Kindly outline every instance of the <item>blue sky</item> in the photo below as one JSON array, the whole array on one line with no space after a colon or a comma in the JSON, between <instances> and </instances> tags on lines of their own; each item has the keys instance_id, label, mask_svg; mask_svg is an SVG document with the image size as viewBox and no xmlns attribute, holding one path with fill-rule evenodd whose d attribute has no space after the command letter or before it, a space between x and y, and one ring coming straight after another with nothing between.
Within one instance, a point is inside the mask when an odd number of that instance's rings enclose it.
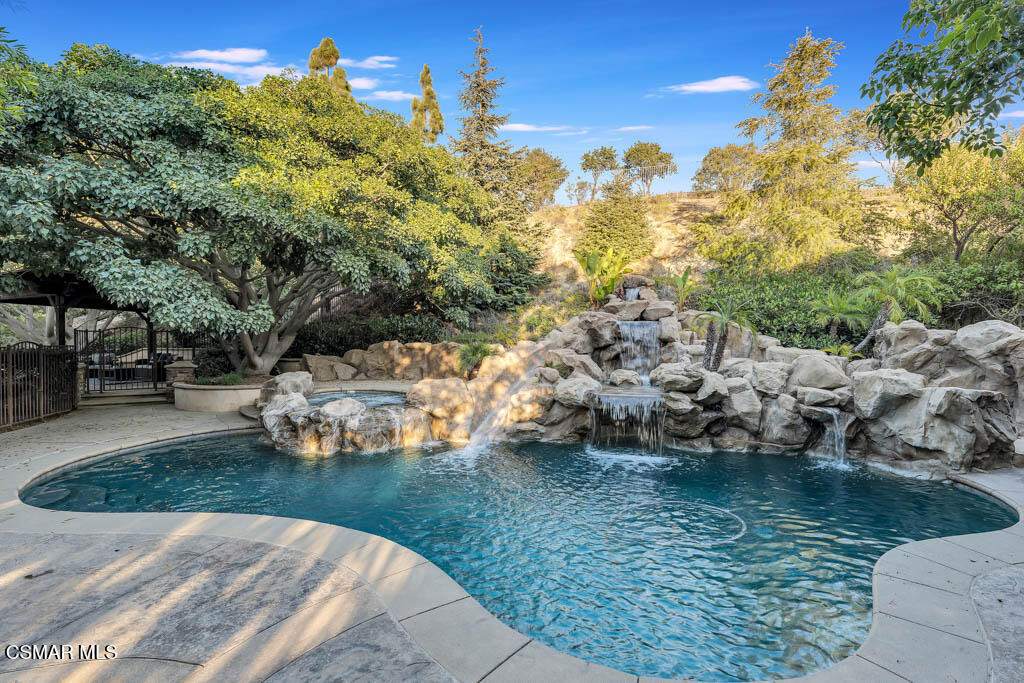
<instances>
[{"instance_id":1,"label":"blue sky","mask_svg":"<svg viewBox=\"0 0 1024 683\"><path fill-rule=\"evenodd\" d=\"M654 191L686 190L701 158L711 146L742 141L733 126L758 110L747 105L772 72L767 62L781 60L790 44L808 28L818 37L830 37L846 44L833 75L839 107L863 106L858 93L878 54L901 34L899 26L907 1L746 0L627 3L620 0L596 2L423 2L384 0L290 4L279 2L56 2L17 0L0 6L0 20L37 60L54 61L72 42L101 43L157 62L194 64L214 68L246 84L289 66L304 69L310 51L325 36L331 36L339 47L357 98L408 116L410 97L419 92L418 73L424 62L430 65L449 133L457 133L459 69L467 69L472 59L471 32L481 25L493 64L507 81L500 100L501 110L511 116L505 136L518 145L542 147L563 159L576 178L580 154L598 145L613 145L620 151L636 140L654 140L675 155L680 173L657 183ZM879 171L865 166L862 172L872 176Z\"/></svg>"}]
</instances>

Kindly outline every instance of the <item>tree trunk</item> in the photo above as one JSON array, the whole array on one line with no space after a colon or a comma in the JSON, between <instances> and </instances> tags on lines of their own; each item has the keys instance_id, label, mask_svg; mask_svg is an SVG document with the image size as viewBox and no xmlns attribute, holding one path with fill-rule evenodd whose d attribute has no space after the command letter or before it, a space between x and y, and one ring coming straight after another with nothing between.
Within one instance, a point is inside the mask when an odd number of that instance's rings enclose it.
<instances>
[{"instance_id":1,"label":"tree trunk","mask_svg":"<svg viewBox=\"0 0 1024 683\"><path fill-rule=\"evenodd\" d=\"M830 326L829 331L830 336L834 338L838 335L838 321L833 321Z\"/></svg>"},{"instance_id":2,"label":"tree trunk","mask_svg":"<svg viewBox=\"0 0 1024 683\"><path fill-rule=\"evenodd\" d=\"M593 183L591 187L591 201L595 201L597 189L597 185L599 174L594 174L593 177L594 178Z\"/></svg>"},{"instance_id":3,"label":"tree trunk","mask_svg":"<svg viewBox=\"0 0 1024 683\"><path fill-rule=\"evenodd\" d=\"M710 371L716 349L715 348L715 343L717 339L717 325L713 322L707 326L707 337L705 346L705 350L701 367Z\"/></svg>"},{"instance_id":4,"label":"tree trunk","mask_svg":"<svg viewBox=\"0 0 1024 683\"><path fill-rule=\"evenodd\" d=\"M874 339L878 330L885 324L889 317L889 306L887 302L882 306L879 312L868 331L866 337L852 350L857 353L861 353Z\"/></svg>"},{"instance_id":5,"label":"tree trunk","mask_svg":"<svg viewBox=\"0 0 1024 683\"><path fill-rule=\"evenodd\" d=\"M714 356L710 370L716 372L719 370L724 354L729 334L729 326L726 325L719 336Z\"/></svg>"}]
</instances>

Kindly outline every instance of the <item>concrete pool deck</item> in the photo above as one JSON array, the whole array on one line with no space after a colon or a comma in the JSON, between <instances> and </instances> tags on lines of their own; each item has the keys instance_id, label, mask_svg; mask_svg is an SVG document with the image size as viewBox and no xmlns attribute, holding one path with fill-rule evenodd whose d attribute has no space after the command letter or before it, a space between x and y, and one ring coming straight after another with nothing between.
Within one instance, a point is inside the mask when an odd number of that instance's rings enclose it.
<instances>
[{"instance_id":1,"label":"concrete pool deck","mask_svg":"<svg viewBox=\"0 0 1024 683\"><path fill-rule=\"evenodd\" d=\"M117 659L91 661L12 658L0 651L0 681L97 680L321 680L652 681L583 661L554 650L503 625L436 566L413 551L378 536L327 524L259 515L204 513L77 513L42 509L22 504L17 493L35 479L110 452L169 439L251 429L253 422L237 414L185 413L165 404L80 410L50 422L0 435L0 632L3 645L92 645L117 647ZM1005 530L914 542L887 551L874 568L874 618L869 636L853 656L800 681L1012 681L1024 670L1024 522ZM962 475L957 479L1024 511L1024 469Z\"/></svg>"}]
</instances>

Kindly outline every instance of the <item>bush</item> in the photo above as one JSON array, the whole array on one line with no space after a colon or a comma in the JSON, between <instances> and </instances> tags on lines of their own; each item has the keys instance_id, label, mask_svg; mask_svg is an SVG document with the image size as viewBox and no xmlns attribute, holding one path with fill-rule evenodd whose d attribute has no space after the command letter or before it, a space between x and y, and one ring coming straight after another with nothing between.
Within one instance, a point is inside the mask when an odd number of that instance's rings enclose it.
<instances>
[{"instance_id":1,"label":"bush","mask_svg":"<svg viewBox=\"0 0 1024 683\"><path fill-rule=\"evenodd\" d=\"M459 350L459 368L461 373L467 376L480 365L483 359L496 353L495 349L488 343L481 341L472 341L461 346Z\"/></svg>"},{"instance_id":2,"label":"bush","mask_svg":"<svg viewBox=\"0 0 1024 683\"><path fill-rule=\"evenodd\" d=\"M433 343L443 340L447 329L435 318L423 315L389 316L367 319L362 317L348 316L333 320L309 322L301 328L288 352L289 356L300 356L304 354L323 355L340 355L351 349L364 349L377 342L395 340L403 342L421 341Z\"/></svg>"},{"instance_id":3,"label":"bush","mask_svg":"<svg viewBox=\"0 0 1024 683\"><path fill-rule=\"evenodd\" d=\"M577 252L605 254L610 247L615 253L625 255L630 262L645 258L653 249L653 240L647 216L647 207L644 199L634 194L626 182L614 181L605 186L605 199L591 204L583 219L584 230L577 239L573 250Z\"/></svg>"},{"instance_id":4,"label":"bush","mask_svg":"<svg viewBox=\"0 0 1024 683\"><path fill-rule=\"evenodd\" d=\"M486 255L489 264L490 282L495 294L495 299L487 306L492 309L501 311L514 309L529 303L533 297L533 291L545 285L551 280L547 274L535 272L539 262L538 254L524 250L511 236L505 234L499 238L497 247Z\"/></svg>"},{"instance_id":5,"label":"bush","mask_svg":"<svg viewBox=\"0 0 1024 683\"><path fill-rule=\"evenodd\" d=\"M195 383L202 385L215 385L228 386L243 385L248 383L252 380L249 377L235 373L228 373L216 376L197 378Z\"/></svg>"},{"instance_id":6,"label":"bush","mask_svg":"<svg viewBox=\"0 0 1024 683\"><path fill-rule=\"evenodd\" d=\"M924 266L922 270L939 281L939 292L942 308L938 315L940 325L955 328L989 319L1000 319L1019 326L1024 324L1024 263L1019 260L993 260L966 264L949 261L935 261Z\"/></svg>"},{"instance_id":7,"label":"bush","mask_svg":"<svg viewBox=\"0 0 1024 683\"><path fill-rule=\"evenodd\" d=\"M202 378L215 377L231 373L234 368L232 363L222 349L197 349L193 361L196 365L196 378Z\"/></svg>"}]
</instances>

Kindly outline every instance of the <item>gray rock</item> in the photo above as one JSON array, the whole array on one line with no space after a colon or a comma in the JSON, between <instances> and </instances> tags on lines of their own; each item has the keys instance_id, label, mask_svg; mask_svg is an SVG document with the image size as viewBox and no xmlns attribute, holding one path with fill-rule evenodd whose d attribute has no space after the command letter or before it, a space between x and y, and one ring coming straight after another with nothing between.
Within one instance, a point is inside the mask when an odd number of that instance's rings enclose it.
<instances>
[{"instance_id":1,"label":"gray rock","mask_svg":"<svg viewBox=\"0 0 1024 683\"><path fill-rule=\"evenodd\" d=\"M627 321L638 320L648 305L648 301L644 300L636 300L632 301L619 301L606 304L603 308L603 310L614 315L619 320Z\"/></svg>"},{"instance_id":2,"label":"gray rock","mask_svg":"<svg viewBox=\"0 0 1024 683\"><path fill-rule=\"evenodd\" d=\"M587 334L593 349L600 349L614 344L619 339L619 330L616 317L609 312L597 311L589 311L578 315L579 326L581 330Z\"/></svg>"},{"instance_id":3,"label":"gray rock","mask_svg":"<svg viewBox=\"0 0 1024 683\"><path fill-rule=\"evenodd\" d=\"M827 356L824 352L817 350L778 346L772 346L766 350L764 355L766 360L770 362L777 362L792 363L798 358L805 355L815 355L821 357Z\"/></svg>"},{"instance_id":4,"label":"gray rock","mask_svg":"<svg viewBox=\"0 0 1024 683\"><path fill-rule=\"evenodd\" d=\"M673 302L661 300L652 300L642 314L642 319L651 321L655 321L668 316L674 316L676 313L676 306Z\"/></svg>"},{"instance_id":5,"label":"gray rock","mask_svg":"<svg viewBox=\"0 0 1024 683\"><path fill-rule=\"evenodd\" d=\"M663 345L660 354L660 364L682 363L687 364L692 363L690 355L686 351L686 346L678 341L674 341Z\"/></svg>"},{"instance_id":6,"label":"gray rock","mask_svg":"<svg viewBox=\"0 0 1024 683\"><path fill-rule=\"evenodd\" d=\"M565 406L574 407L589 407L593 401L593 397L601 390L601 384L592 378L585 376L574 376L560 381L555 387L555 400Z\"/></svg>"},{"instance_id":7,"label":"gray rock","mask_svg":"<svg viewBox=\"0 0 1024 683\"><path fill-rule=\"evenodd\" d=\"M878 418L909 399L921 396L926 382L924 376L899 369L882 369L874 371L857 372L852 375L854 403L856 413L862 420Z\"/></svg>"},{"instance_id":8,"label":"gray rock","mask_svg":"<svg viewBox=\"0 0 1024 683\"><path fill-rule=\"evenodd\" d=\"M811 427L799 412L799 405L794 397L782 393L777 398L764 400L765 410L761 421L762 427L762 440L774 444L791 447L798 447L803 445L811 434Z\"/></svg>"},{"instance_id":9,"label":"gray rock","mask_svg":"<svg viewBox=\"0 0 1024 683\"><path fill-rule=\"evenodd\" d=\"M802 355L795 358L788 380L787 385L789 392L795 392L798 387L812 387L822 389L831 389L848 385L850 381L849 377L824 356L810 355Z\"/></svg>"},{"instance_id":10,"label":"gray rock","mask_svg":"<svg viewBox=\"0 0 1024 683\"><path fill-rule=\"evenodd\" d=\"M785 392L786 387L792 365L788 363L765 361L763 362L755 362L752 367L751 383L754 389L769 396L777 396Z\"/></svg>"},{"instance_id":11,"label":"gray rock","mask_svg":"<svg viewBox=\"0 0 1024 683\"><path fill-rule=\"evenodd\" d=\"M721 407L727 418L730 425L741 428L752 434L757 434L759 430L762 410L761 402L751 385L746 379L739 377L725 379L729 394Z\"/></svg>"},{"instance_id":12,"label":"gray rock","mask_svg":"<svg viewBox=\"0 0 1024 683\"><path fill-rule=\"evenodd\" d=\"M841 402L840 396L835 392L823 389L812 387L802 386L797 388L797 400L802 404L808 406L815 406L830 407L839 406Z\"/></svg>"},{"instance_id":13,"label":"gray rock","mask_svg":"<svg viewBox=\"0 0 1024 683\"><path fill-rule=\"evenodd\" d=\"M555 384L561 379L562 379L557 370L551 367L542 367L537 370L538 378L542 381L551 384Z\"/></svg>"},{"instance_id":14,"label":"gray rock","mask_svg":"<svg viewBox=\"0 0 1024 683\"><path fill-rule=\"evenodd\" d=\"M651 372L650 379L652 385L660 387L666 391L677 391L690 392L698 390L704 382L705 372L702 368L694 364L678 363L661 364Z\"/></svg>"},{"instance_id":15,"label":"gray rock","mask_svg":"<svg viewBox=\"0 0 1024 683\"><path fill-rule=\"evenodd\" d=\"M709 372L705 372L704 381L701 386L696 395L696 401L704 406L716 405L726 399L729 395L729 390L724 377L717 373Z\"/></svg>"},{"instance_id":16,"label":"gray rock","mask_svg":"<svg viewBox=\"0 0 1024 683\"><path fill-rule=\"evenodd\" d=\"M609 377L609 383L614 386L630 385L637 386L641 385L642 381L638 373L632 370L624 369L617 369L612 371Z\"/></svg>"},{"instance_id":17,"label":"gray rock","mask_svg":"<svg viewBox=\"0 0 1024 683\"><path fill-rule=\"evenodd\" d=\"M681 325L675 317L667 316L659 319L659 332L658 337L661 342L679 343L681 330Z\"/></svg>"}]
</instances>

